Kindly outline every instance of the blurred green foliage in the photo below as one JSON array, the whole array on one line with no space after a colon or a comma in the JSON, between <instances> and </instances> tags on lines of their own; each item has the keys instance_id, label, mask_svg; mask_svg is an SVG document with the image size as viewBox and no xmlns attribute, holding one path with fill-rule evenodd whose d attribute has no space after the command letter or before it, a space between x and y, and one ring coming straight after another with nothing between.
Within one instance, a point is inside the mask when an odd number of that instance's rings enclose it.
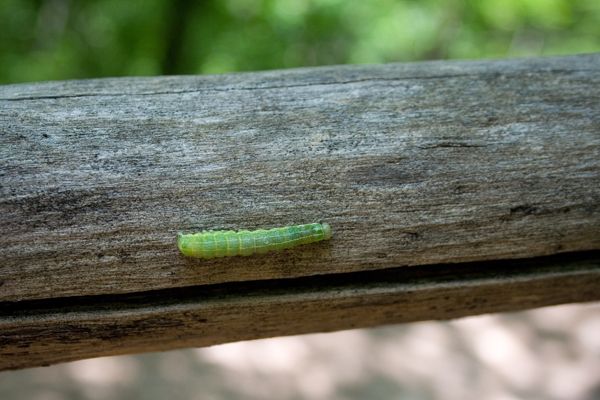
<instances>
[{"instance_id":1,"label":"blurred green foliage","mask_svg":"<svg viewBox=\"0 0 600 400\"><path fill-rule=\"evenodd\" d=\"M217 73L330 64L377 63L412 60L550 55L600 51L600 0L402 0L371 0L359 1L337 0L150 0L127 1L115 0L84 1L64 0L0 0L0 83L110 76Z\"/></svg>"}]
</instances>

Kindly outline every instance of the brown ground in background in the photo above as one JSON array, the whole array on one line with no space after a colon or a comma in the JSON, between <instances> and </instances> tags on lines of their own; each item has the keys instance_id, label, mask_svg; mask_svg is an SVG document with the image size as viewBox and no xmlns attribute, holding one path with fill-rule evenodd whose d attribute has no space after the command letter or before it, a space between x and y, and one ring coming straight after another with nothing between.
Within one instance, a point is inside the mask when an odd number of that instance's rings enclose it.
<instances>
[{"instance_id":1,"label":"brown ground in background","mask_svg":"<svg viewBox=\"0 0 600 400\"><path fill-rule=\"evenodd\" d=\"M546 399L591 400L600 398L600 303L593 304L558 306L518 313L486 315L445 322L426 322L376 328L242 342L205 348L132 356L108 357L63 364L50 367L0 373L0 399L55 400L72 399L113 400L138 398L149 399L385 399L491 399L495 400L530 399Z\"/></svg>"}]
</instances>

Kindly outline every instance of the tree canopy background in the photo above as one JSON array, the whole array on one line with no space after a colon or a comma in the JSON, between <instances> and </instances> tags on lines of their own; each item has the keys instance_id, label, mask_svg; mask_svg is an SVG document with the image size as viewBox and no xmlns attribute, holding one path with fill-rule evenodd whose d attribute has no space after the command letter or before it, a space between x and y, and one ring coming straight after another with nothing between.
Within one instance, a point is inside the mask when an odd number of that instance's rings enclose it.
<instances>
[{"instance_id":1,"label":"tree canopy background","mask_svg":"<svg viewBox=\"0 0 600 400\"><path fill-rule=\"evenodd\" d=\"M600 51L600 1L596 0L418 0L380 0L358 1L336 0L153 0L136 1L2 0L0 4L0 55L0 83L137 75L190 74L218 73L333 64L372 63L434 59L466 59L569 54Z\"/></svg>"}]
</instances>

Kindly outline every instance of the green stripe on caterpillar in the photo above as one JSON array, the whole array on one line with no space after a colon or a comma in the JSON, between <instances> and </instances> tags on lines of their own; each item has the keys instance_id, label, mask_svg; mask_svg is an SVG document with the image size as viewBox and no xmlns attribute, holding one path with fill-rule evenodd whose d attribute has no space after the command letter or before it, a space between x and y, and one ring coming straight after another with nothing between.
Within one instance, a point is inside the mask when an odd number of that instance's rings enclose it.
<instances>
[{"instance_id":1,"label":"green stripe on caterpillar","mask_svg":"<svg viewBox=\"0 0 600 400\"><path fill-rule=\"evenodd\" d=\"M207 231L191 234L178 234L177 243L179 250L184 256L207 259L231 256L245 256L265 253L270 251L287 249L296 246L330 239L332 235L331 227L326 223L313 223L309 224L282 227L265 230L261 229L253 231L244 230L238 231Z\"/></svg>"}]
</instances>

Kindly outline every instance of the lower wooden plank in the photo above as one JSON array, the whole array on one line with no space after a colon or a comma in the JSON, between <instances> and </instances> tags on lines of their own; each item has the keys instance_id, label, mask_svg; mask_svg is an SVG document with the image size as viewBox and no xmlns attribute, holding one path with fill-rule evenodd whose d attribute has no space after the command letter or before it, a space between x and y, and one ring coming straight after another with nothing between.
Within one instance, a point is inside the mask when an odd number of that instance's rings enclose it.
<instances>
[{"instance_id":1,"label":"lower wooden plank","mask_svg":"<svg viewBox=\"0 0 600 400\"><path fill-rule=\"evenodd\" d=\"M556 304L600 300L600 251L534 259L455 265L434 265L413 269L397 268L380 271L283 280L202 286L114 296L100 296L0 303L0 369L19 369L93 357L203 346L242 340L315 332L322 332L431 319L447 319L492 312L511 311Z\"/></svg>"}]
</instances>

